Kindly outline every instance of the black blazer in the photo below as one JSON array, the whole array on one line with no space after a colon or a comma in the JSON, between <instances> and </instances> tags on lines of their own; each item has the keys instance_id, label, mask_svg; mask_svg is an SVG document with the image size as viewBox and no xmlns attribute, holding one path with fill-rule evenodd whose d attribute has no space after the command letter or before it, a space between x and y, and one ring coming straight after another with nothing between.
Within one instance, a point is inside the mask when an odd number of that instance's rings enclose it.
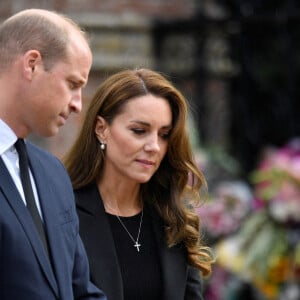
<instances>
[{"instance_id":1,"label":"black blazer","mask_svg":"<svg viewBox=\"0 0 300 300\"><path fill-rule=\"evenodd\" d=\"M91 281L103 290L109 300L123 300L122 278L119 266L113 238L108 219L106 215L102 201L96 185L91 185L93 186L75 191L76 202L80 225L80 233L88 255L90 265ZM203 299L201 295L201 282L198 270L187 265L186 251L183 246L179 246L168 248L165 241L163 225L161 220L152 208L147 207L150 211L156 239L159 246L163 283L163 300L198 300Z\"/></svg>"}]
</instances>

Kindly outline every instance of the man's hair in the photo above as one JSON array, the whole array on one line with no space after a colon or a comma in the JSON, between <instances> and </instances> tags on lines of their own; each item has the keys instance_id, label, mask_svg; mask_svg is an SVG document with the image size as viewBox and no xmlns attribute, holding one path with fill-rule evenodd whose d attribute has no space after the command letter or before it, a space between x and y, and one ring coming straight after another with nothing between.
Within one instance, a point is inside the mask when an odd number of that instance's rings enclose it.
<instances>
[{"instance_id":1,"label":"man's hair","mask_svg":"<svg viewBox=\"0 0 300 300\"><path fill-rule=\"evenodd\" d=\"M72 29L79 32L84 36L83 32L77 24L70 19L63 15L53 12L35 9L30 9L12 16L1 24L0 29L0 73L6 70L12 63L17 56L25 53L30 50L36 50L40 52L46 70L51 68L57 61L64 60L67 58L67 46L70 39L70 32Z\"/></svg>"}]
</instances>

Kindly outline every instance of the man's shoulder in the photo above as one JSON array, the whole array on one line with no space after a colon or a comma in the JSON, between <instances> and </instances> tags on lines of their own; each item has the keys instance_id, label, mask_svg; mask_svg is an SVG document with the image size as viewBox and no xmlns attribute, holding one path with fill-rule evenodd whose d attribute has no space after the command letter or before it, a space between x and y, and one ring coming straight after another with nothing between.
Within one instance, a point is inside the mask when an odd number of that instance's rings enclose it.
<instances>
[{"instance_id":1,"label":"man's shoulder","mask_svg":"<svg viewBox=\"0 0 300 300\"><path fill-rule=\"evenodd\" d=\"M32 155L37 158L39 158L43 160L48 160L61 164L60 160L55 156L47 150L38 146L30 141L26 141L26 144L28 152L30 156Z\"/></svg>"},{"instance_id":2,"label":"man's shoulder","mask_svg":"<svg viewBox=\"0 0 300 300\"><path fill-rule=\"evenodd\" d=\"M48 151L36 145L31 142L26 142L28 152L30 161L31 161L31 167L36 171L42 172L45 176L50 174L52 178L52 180L61 180L62 175L67 180L69 181L69 177L65 168L61 160ZM55 178L52 174L56 174Z\"/></svg>"}]
</instances>

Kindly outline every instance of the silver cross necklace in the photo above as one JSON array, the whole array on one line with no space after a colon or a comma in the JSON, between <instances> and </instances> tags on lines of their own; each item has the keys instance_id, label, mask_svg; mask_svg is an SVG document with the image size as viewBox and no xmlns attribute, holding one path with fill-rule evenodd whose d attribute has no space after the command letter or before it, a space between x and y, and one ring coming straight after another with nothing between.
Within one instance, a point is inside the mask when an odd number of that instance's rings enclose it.
<instances>
[{"instance_id":1,"label":"silver cross necklace","mask_svg":"<svg viewBox=\"0 0 300 300\"><path fill-rule=\"evenodd\" d=\"M140 250L141 244L139 242L140 235L142 223L143 221L143 210L142 208L141 215L139 226L137 237L135 240L132 235L127 228L124 223L121 219L118 214L115 215L124 229L127 233L131 239L134 243L134 248L135 246L138 253ZM106 206L112 210L115 211L113 208L108 205L108 203L105 203L104 206Z\"/></svg>"},{"instance_id":2,"label":"silver cross necklace","mask_svg":"<svg viewBox=\"0 0 300 300\"><path fill-rule=\"evenodd\" d=\"M138 253L140 251L141 243L140 245L139 240L141 229L143 218L143 210L142 208L141 215L139 226L137 237L135 240L119 216L117 214L116 216L120 223L127 233L131 239L134 243L134 248L135 246Z\"/></svg>"}]
</instances>

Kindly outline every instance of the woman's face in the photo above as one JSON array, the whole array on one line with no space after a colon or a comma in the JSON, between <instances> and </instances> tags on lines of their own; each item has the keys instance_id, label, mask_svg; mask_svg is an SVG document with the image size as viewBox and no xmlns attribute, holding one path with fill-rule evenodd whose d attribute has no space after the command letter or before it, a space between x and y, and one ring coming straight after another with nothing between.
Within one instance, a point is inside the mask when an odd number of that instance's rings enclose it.
<instances>
[{"instance_id":1,"label":"woman's face","mask_svg":"<svg viewBox=\"0 0 300 300\"><path fill-rule=\"evenodd\" d=\"M95 130L98 139L106 144L105 157L104 172L103 176L120 180L125 179L129 179L141 183L148 182L158 168L167 151L168 145L168 141L172 125L172 113L170 105L166 99L147 94L147 95L135 98L127 102L123 108L122 112L114 118L113 122L109 125L103 118L99 117L97 123Z\"/></svg>"}]
</instances>

